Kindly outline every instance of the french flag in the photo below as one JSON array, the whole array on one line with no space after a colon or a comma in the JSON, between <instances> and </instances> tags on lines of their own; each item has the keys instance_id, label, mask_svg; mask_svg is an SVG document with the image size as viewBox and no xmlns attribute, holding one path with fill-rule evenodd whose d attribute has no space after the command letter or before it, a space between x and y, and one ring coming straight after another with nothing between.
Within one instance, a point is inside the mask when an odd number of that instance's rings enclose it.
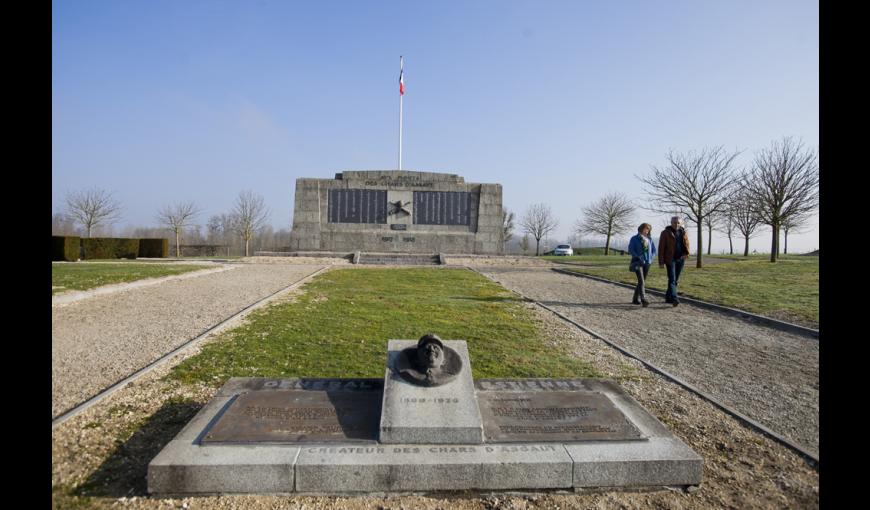
<instances>
[{"instance_id":1,"label":"french flag","mask_svg":"<svg viewBox=\"0 0 870 510\"><path fill-rule=\"evenodd\" d=\"M400 58L400 71L399 86L400 95L401 97L404 93L403 70L403 60L401 56Z\"/></svg>"}]
</instances>

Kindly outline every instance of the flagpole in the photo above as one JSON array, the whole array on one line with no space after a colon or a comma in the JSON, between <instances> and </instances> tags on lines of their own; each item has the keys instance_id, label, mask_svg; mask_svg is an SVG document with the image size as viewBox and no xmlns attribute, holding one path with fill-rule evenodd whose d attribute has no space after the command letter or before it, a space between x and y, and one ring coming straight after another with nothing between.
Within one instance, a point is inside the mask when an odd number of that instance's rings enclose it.
<instances>
[{"instance_id":1,"label":"flagpole","mask_svg":"<svg viewBox=\"0 0 870 510\"><path fill-rule=\"evenodd\" d=\"M402 142L403 120L403 95L404 94L400 93L400 112L399 135L399 141L398 164L398 170L402 170ZM403 68L403 58L404 57L400 56L400 85L401 83Z\"/></svg>"}]
</instances>

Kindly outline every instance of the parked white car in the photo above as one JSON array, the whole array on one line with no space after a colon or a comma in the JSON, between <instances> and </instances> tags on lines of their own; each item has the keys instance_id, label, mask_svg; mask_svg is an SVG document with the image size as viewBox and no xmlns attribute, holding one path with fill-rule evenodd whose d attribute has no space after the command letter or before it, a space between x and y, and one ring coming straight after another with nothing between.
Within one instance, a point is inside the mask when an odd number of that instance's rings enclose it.
<instances>
[{"instance_id":1,"label":"parked white car","mask_svg":"<svg viewBox=\"0 0 870 510\"><path fill-rule=\"evenodd\" d=\"M573 256L573 250L570 245L558 245L554 251L554 255L561 256Z\"/></svg>"}]
</instances>

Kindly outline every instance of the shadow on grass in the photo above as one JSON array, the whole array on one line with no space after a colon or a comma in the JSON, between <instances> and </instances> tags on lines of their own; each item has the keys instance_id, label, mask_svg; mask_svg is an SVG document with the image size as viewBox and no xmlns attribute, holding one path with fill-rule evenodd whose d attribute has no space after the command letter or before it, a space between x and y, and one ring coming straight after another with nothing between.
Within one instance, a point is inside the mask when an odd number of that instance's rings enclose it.
<instances>
[{"instance_id":1,"label":"shadow on grass","mask_svg":"<svg viewBox=\"0 0 870 510\"><path fill-rule=\"evenodd\" d=\"M204 405L196 402L166 403L159 409L124 442L118 445L116 449L102 465L88 477L88 479L72 492L76 496L101 497L111 497L115 498L137 496L147 496L147 467L150 462L181 430Z\"/></svg>"}]
</instances>

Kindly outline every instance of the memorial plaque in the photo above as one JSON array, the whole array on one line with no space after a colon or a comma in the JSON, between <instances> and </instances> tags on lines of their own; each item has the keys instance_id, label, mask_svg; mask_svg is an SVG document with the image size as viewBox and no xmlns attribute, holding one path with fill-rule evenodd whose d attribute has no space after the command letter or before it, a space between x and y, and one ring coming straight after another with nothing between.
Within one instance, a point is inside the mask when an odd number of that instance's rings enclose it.
<instances>
[{"instance_id":1,"label":"memorial plaque","mask_svg":"<svg viewBox=\"0 0 870 510\"><path fill-rule=\"evenodd\" d=\"M353 189L330 189L328 198L329 223L364 223L385 224L387 216L387 190Z\"/></svg>"},{"instance_id":2,"label":"memorial plaque","mask_svg":"<svg viewBox=\"0 0 870 510\"><path fill-rule=\"evenodd\" d=\"M290 390L262 390L241 394L229 406L203 438L202 444L225 443L265 443L330 442L339 441L344 443L365 442L375 442L377 438L382 396L382 391L322 391Z\"/></svg>"},{"instance_id":3,"label":"memorial plaque","mask_svg":"<svg viewBox=\"0 0 870 510\"><path fill-rule=\"evenodd\" d=\"M596 392L578 391L481 391L477 396L487 442L556 442L645 440L641 433L605 395Z\"/></svg>"},{"instance_id":4,"label":"memorial plaque","mask_svg":"<svg viewBox=\"0 0 870 510\"><path fill-rule=\"evenodd\" d=\"M466 192L441 192L429 191L421 192L415 191L413 197L413 220L415 224L434 225L470 225L470 194Z\"/></svg>"}]
</instances>

